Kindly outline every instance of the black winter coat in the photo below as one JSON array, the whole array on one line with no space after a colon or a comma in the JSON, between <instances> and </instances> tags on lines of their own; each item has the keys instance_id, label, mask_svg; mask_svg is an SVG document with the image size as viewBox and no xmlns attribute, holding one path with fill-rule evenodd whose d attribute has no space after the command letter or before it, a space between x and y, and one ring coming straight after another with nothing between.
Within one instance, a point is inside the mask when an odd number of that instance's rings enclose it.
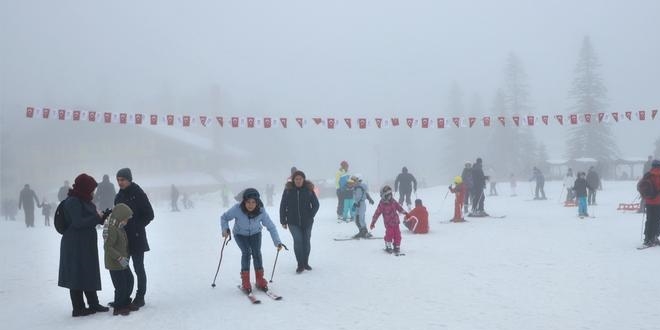
<instances>
[{"instance_id":1,"label":"black winter coat","mask_svg":"<svg viewBox=\"0 0 660 330\"><path fill-rule=\"evenodd\" d=\"M395 191L410 192L417 189L417 182L414 176L407 172L402 172L396 177L395 182Z\"/></svg>"},{"instance_id":2,"label":"black winter coat","mask_svg":"<svg viewBox=\"0 0 660 330\"><path fill-rule=\"evenodd\" d=\"M70 224L61 239L59 269L58 286L76 290L91 291L101 291L101 285L96 225L102 222L96 210L96 206L90 202L84 202L73 196L64 201L64 219Z\"/></svg>"},{"instance_id":3,"label":"black winter coat","mask_svg":"<svg viewBox=\"0 0 660 330\"><path fill-rule=\"evenodd\" d=\"M319 202L313 190L314 186L310 181L305 181L302 188L296 188L293 182L287 182L287 183L283 192L280 207L280 224L297 225L303 227L307 227L312 225L316 214L319 209Z\"/></svg>"},{"instance_id":4,"label":"black winter coat","mask_svg":"<svg viewBox=\"0 0 660 330\"><path fill-rule=\"evenodd\" d=\"M601 184L599 176L596 171L590 170L587 174L586 178L589 188L593 190L600 188Z\"/></svg>"},{"instance_id":5,"label":"black winter coat","mask_svg":"<svg viewBox=\"0 0 660 330\"><path fill-rule=\"evenodd\" d=\"M127 234L129 245L129 253L132 254L149 251L150 250L146 235L145 227L154 219L154 211L146 194L136 183L132 183L125 189L120 189L115 198L115 205L123 203L130 207L133 212L133 215L124 228Z\"/></svg>"},{"instance_id":6,"label":"black winter coat","mask_svg":"<svg viewBox=\"0 0 660 330\"><path fill-rule=\"evenodd\" d=\"M587 185L587 180L583 178L579 178L575 180L575 181L573 189L577 197L586 197L587 195L587 189L588 183Z\"/></svg>"},{"instance_id":7,"label":"black winter coat","mask_svg":"<svg viewBox=\"0 0 660 330\"><path fill-rule=\"evenodd\" d=\"M486 179L482 167L480 163L475 163L472 168L471 173L472 171L472 180L473 182L472 191L480 192L481 191L485 188L486 184Z\"/></svg>"}]
</instances>

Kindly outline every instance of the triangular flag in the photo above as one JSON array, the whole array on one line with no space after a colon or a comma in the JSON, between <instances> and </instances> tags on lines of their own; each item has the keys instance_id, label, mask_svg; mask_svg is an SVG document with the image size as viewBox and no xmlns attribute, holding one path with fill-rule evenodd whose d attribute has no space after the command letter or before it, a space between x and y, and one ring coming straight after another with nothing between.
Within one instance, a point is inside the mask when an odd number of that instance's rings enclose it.
<instances>
[{"instance_id":1,"label":"triangular flag","mask_svg":"<svg viewBox=\"0 0 660 330\"><path fill-rule=\"evenodd\" d=\"M515 125L518 126L519 126L520 122L520 116L516 115L514 116L512 116L512 118L514 122Z\"/></svg>"},{"instance_id":2,"label":"triangular flag","mask_svg":"<svg viewBox=\"0 0 660 330\"><path fill-rule=\"evenodd\" d=\"M142 124L143 120L143 114L135 114L135 124L140 125Z\"/></svg>"},{"instance_id":3,"label":"triangular flag","mask_svg":"<svg viewBox=\"0 0 660 330\"><path fill-rule=\"evenodd\" d=\"M303 126L303 118L299 117L297 117L296 120L298 124L302 129Z\"/></svg>"},{"instance_id":4,"label":"triangular flag","mask_svg":"<svg viewBox=\"0 0 660 330\"><path fill-rule=\"evenodd\" d=\"M407 117L406 122L410 129L411 128L412 128L414 121L414 119L412 118L408 118Z\"/></svg>"},{"instance_id":5,"label":"triangular flag","mask_svg":"<svg viewBox=\"0 0 660 330\"><path fill-rule=\"evenodd\" d=\"M460 117L453 117L452 120L454 124L456 127L460 127Z\"/></svg>"},{"instance_id":6,"label":"triangular flag","mask_svg":"<svg viewBox=\"0 0 660 330\"><path fill-rule=\"evenodd\" d=\"M201 115L199 117L201 125L204 127L206 127L207 121L207 116Z\"/></svg>"},{"instance_id":7,"label":"triangular flag","mask_svg":"<svg viewBox=\"0 0 660 330\"><path fill-rule=\"evenodd\" d=\"M313 118L313 122L314 121L316 125L320 125L322 123L322 119L318 117L314 117L316 118Z\"/></svg>"},{"instance_id":8,"label":"triangular flag","mask_svg":"<svg viewBox=\"0 0 660 330\"><path fill-rule=\"evenodd\" d=\"M352 128L352 122L351 118L346 118L344 119L346 124L349 127L347 128Z\"/></svg>"},{"instance_id":9,"label":"triangular flag","mask_svg":"<svg viewBox=\"0 0 660 330\"><path fill-rule=\"evenodd\" d=\"M572 114L568 117L570 118L570 122L572 125L576 125L578 122L578 118L577 114Z\"/></svg>"},{"instance_id":10,"label":"triangular flag","mask_svg":"<svg viewBox=\"0 0 660 330\"><path fill-rule=\"evenodd\" d=\"M367 124L367 120L364 118L359 118L358 121L358 125L360 129L366 129Z\"/></svg>"},{"instance_id":11,"label":"triangular flag","mask_svg":"<svg viewBox=\"0 0 660 330\"><path fill-rule=\"evenodd\" d=\"M399 126L399 118L391 118L391 125L394 126Z\"/></svg>"},{"instance_id":12,"label":"triangular flag","mask_svg":"<svg viewBox=\"0 0 660 330\"><path fill-rule=\"evenodd\" d=\"M489 116L484 116L483 119L483 126L486 127L490 127L491 121L491 117Z\"/></svg>"},{"instance_id":13,"label":"triangular flag","mask_svg":"<svg viewBox=\"0 0 660 330\"><path fill-rule=\"evenodd\" d=\"M108 112L105 112L104 115L104 123L111 123L112 121L112 113ZM64 110L60 110L60 116L62 116L62 111Z\"/></svg>"},{"instance_id":14,"label":"triangular flag","mask_svg":"<svg viewBox=\"0 0 660 330\"><path fill-rule=\"evenodd\" d=\"M334 129L335 127L335 119L333 118L328 118L327 121L327 125L328 129Z\"/></svg>"},{"instance_id":15,"label":"triangular flag","mask_svg":"<svg viewBox=\"0 0 660 330\"><path fill-rule=\"evenodd\" d=\"M619 114L618 112L614 112L610 114L612 115L612 118L616 121L614 122L618 122L619 118Z\"/></svg>"},{"instance_id":16,"label":"triangular flag","mask_svg":"<svg viewBox=\"0 0 660 330\"><path fill-rule=\"evenodd\" d=\"M504 116L498 116L498 119L502 126L505 126L506 120Z\"/></svg>"},{"instance_id":17,"label":"triangular flag","mask_svg":"<svg viewBox=\"0 0 660 330\"><path fill-rule=\"evenodd\" d=\"M174 124L174 115L167 115L166 117L168 127L169 126L173 126Z\"/></svg>"},{"instance_id":18,"label":"triangular flag","mask_svg":"<svg viewBox=\"0 0 660 330\"><path fill-rule=\"evenodd\" d=\"M44 119L48 119L49 118L50 110L49 108L46 108L42 109L42 115ZM89 119L90 121L94 121L95 120ZM91 111L90 114L92 113Z\"/></svg>"},{"instance_id":19,"label":"triangular flag","mask_svg":"<svg viewBox=\"0 0 660 330\"><path fill-rule=\"evenodd\" d=\"M654 120L657 114L658 110L657 109L653 109L655 110L652 110L651 119Z\"/></svg>"},{"instance_id":20,"label":"triangular flag","mask_svg":"<svg viewBox=\"0 0 660 330\"><path fill-rule=\"evenodd\" d=\"M470 129L471 127L472 129L472 127L476 121L476 117L469 117L468 120Z\"/></svg>"},{"instance_id":21,"label":"triangular flag","mask_svg":"<svg viewBox=\"0 0 660 330\"><path fill-rule=\"evenodd\" d=\"M255 126L255 118L253 117L247 117L247 127L250 128L254 128Z\"/></svg>"},{"instance_id":22,"label":"triangular flag","mask_svg":"<svg viewBox=\"0 0 660 330\"><path fill-rule=\"evenodd\" d=\"M32 107L27 107L26 112L26 117L31 118L33 118L34 114L34 108Z\"/></svg>"},{"instance_id":23,"label":"triangular flag","mask_svg":"<svg viewBox=\"0 0 660 330\"><path fill-rule=\"evenodd\" d=\"M626 111L625 113L626 119L627 117L630 121L631 120L632 114L632 112L630 111Z\"/></svg>"},{"instance_id":24,"label":"triangular flag","mask_svg":"<svg viewBox=\"0 0 660 330\"><path fill-rule=\"evenodd\" d=\"M562 124L563 126L563 115L559 114L561 115L555 115L555 117L561 126Z\"/></svg>"},{"instance_id":25,"label":"triangular flag","mask_svg":"<svg viewBox=\"0 0 660 330\"><path fill-rule=\"evenodd\" d=\"M150 124L153 125L157 125L158 119L158 117L159 116L151 114L153 115L150 115Z\"/></svg>"},{"instance_id":26,"label":"triangular flag","mask_svg":"<svg viewBox=\"0 0 660 330\"><path fill-rule=\"evenodd\" d=\"M59 110L58 111L58 119L60 120L64 120L66 116L66 110L61 109ZM106 115L108 114L107 112Z\"/></svg>"},{"instance_id":27,"label":"triangular flag","mask_svg":"<svg viewBox=\"0 0 660 330\"><path fill-rule=\"evenodd\" d=\"M127 122L127 114L125 113L120 113L120 124L126 124Z\"/></svg>"},{"instance_id":28,"label":"triangular flag","mask_svg":"<svg viewBox=\"0 0 660 330\"><path fill-rule=\"evenodd\" d=\"M265 117L263 120L264 129L265 128L271 128L272 126L272 119L269 117Z\"/></svg>"},{"instance_id":29,"label":"triangular flag","mask_svg":"<svg viewBox=\"0 0 660 330\"><path fill-rule=\"evenodd\" d=\"M382 122L382 118L377 118L375 119L377 127L380 128L381 128Z\"/></svg>"},{"instance_id":30,"label":"triangular flag","mask_svg":"<svg viewBox=\"0 0 660 330\"><path fill-rule=\"evenodd\" d=\"M445 126L445 119L443 118L437 118L437 128L444 128Z\"/></svg>"},{"instance_id":31,"label":"triangular flag","mask_svg":"<svg viewBox=\"0 0 660 330\"><path fill-rule=\"evenodd\" d=\"M535 122L535 117L530 115L528 116L527 117L527 122L528 126L534 126Z\"/></svg>"},{"instance_id":32,"label":"triangular flag","mask_svg":"<svg viewBox=\"0 0 660 330\"><path fill-rule=\"evenodd\" d=\"M641 111L639 111L638 114L639 120L641 121L645 120L645 111L643 110Z\"/></svg>"},{"instance_id":33,"label":"triangular flag","mask_svg":"<svg viewBox=\"0 0 660 330\"><path fill-rule=\"evenodd\" d=\"M603 121L605 114L606 113L600 112L598 114L598 122L601 123Z\"/></svg>"},{"instance_id":34,"label":"triangular flag","mask_svg":"<svg viewBox=\"0 0 660 330\"><path fill-rule=\"evenodd\" d=\"M282 126L282 127L287 128L287 118L283 117L280 118L280 122Z\"/></svg>"},{"instance_id":35,"label":"triangular flag","mask_svg":"<svg viewBox=\"0 0 660 330\"><path fill-rule=\"evenodd\" d=\"M542 122L546 125L548 125L548 119L549 119L548 115L543 115L541 116Z\"/></svg>"},{"instance_id":36,"label":"triangular flag","mask_svg":"<svg viewBox=\"0 0 660 330\"><path fill-rule=\"evenodd\" d=\"M231 127L234 128L238 128L240 123L239 118L237 117L231 117Z\"/></svg>"},{"instance_id":37,"label":"triangular flag","mask_svg":"<svg viewBox=\"0 0 660 330\"><path fill-rule=\"evenodd\" d=\"M585 121L588 123L591 123L591 116L593 116L589 113L585 113L587 114L584 114Z\"/></svg>"},{"instance_id":38,"label":"triangular flag","mask_svg":"<svg viewBox=\"0 0 660 330\"><path fill-rule=\"evenodd\" d=\"M421 127L424 128L429 128L429 118L422 118Z\"/></svg>"}]
</instances>

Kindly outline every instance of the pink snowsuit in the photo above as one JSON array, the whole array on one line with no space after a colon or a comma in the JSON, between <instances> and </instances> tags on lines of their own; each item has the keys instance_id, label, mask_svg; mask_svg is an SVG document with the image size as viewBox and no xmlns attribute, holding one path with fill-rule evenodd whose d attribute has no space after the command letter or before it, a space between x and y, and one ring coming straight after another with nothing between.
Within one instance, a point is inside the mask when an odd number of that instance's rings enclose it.
<instances>
[{"instance_id":1,"label":"pink snowsuit","mask_svg":"<svg viewBox=\"0 0 660 330\"><path fill-rule=\"evenodd\" d=\"M386 201L381 199L375 212L372 219L371 225L372 229L373 227L382 213L386 230L384 241L387 242L393 242L394 247L399 247L401 242L401 234L399 226L400 221L398 212L402 213L406 213L399 203L392 199Z\"/></svg>"}]
</instances>

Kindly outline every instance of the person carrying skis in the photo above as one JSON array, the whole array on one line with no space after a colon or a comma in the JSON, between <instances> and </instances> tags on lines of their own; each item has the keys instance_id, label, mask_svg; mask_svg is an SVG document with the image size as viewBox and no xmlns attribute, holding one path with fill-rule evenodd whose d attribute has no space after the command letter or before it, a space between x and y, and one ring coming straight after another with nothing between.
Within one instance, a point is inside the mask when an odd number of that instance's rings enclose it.
<instances>
[{"instance_id":1,"label":"person carrying skis","mask_svg":"<svg viewBox=\"0 0 660 330\"><path fill-rule=\"evenodd\" d=\"M461 176L456 176L454 179L454 185L449 185L449 191L455 194L455 210L453 219L450 220L450 222L465 222L461 212L462 210L466 192L467 190L465 185L462 180Z\"/></svg>"},{"instance_id":2,"label":"person carrying skis","mask_svg":"<svg viewBox=\"0 0 660 330\"><path fill-rule=\"evenodd\" d=\"M578 176L573 185L573 189L577 198L578 208L578 216L583 217L588 216L587 209L587 192L588 184L585 178L585 172L578 172Z\"/></svg>"},{"instance_id":3,"label":"person carrying skis","mask_svg":"<svg viewBox=\"0 0 660 330\"><path fill-rule=\"evenodd\" d=\"M374 202L370 195L369 196L367 185L357 176L352 176L351 179L353 187L353 213L355 216L355 222L357 227L359 231L353 238L367 238L372 236L368 231L366 223L366 199L372 206Z\"/></svg>"},{"instance_id":4,"label":"person carrying skis","mask_svg":"<svg viewBox=\"0 0 660 330\"><path fill-rule=\"evenodd\" d=\"M400 253L401 235L399 225L400 221L399 217L399 213L408 214L401 206L398 202L393 199L392 189L389 185L385 185L381 190L381 199L374 214L370 225L370 229L373 230L377 221L381 214L383 215L384 223L386 231L384 238L386 248L385 251L389 253Z\"/></svg>"},{"instance_id":5,"label":"person carrying skis","mask_svg":"<svg viewBox=\"0 0 660 330\"><path fill-rule=\"evenodd\" d=\"M262 226L266 227L270 233L271 238L278 251L283 247L275 225L267 213L260 198L259 192L253 188L248 188L243 191L242 201L238 203L222 214L221 218L222 238L230 236L229 221L236 220L233 227L234 238L242 253L241 262L241 289L248 293L251 292L252 288L250 282L250 260L252 257L255 272L256 284L257 288L264 291L268 290L267 281L264 277L264 271L261 250Z\"/></svg>"},{"instance_id":6,"label":"person carrying skis","mask_svg":"<svg viewBox=\"0 0 660 330\"><path fill-rule=\"evenodd\" d=\"M404 225L412 232L416 234L425 234L429 232L429 227L428 212L426 208L422 203L422 199L415 199L415 206L404 218Z\"/></svg>"},{"instance_id":7,"label":"person carrying skis","mask_svg":"<svg viewBox=\"0 0 660 330\"><path fill-rule=\"evenodd\" d=\"M408 171L407 167L404 166L401 173L396 177L394 185L394 191L399 193L399 204L403 205L404 198L405 198L407 209L410 210L412 202L411 201L411 193L414 191L416 194L417 186L417 182L414 176L410 173Z\"/></svg>"}]
</instances>

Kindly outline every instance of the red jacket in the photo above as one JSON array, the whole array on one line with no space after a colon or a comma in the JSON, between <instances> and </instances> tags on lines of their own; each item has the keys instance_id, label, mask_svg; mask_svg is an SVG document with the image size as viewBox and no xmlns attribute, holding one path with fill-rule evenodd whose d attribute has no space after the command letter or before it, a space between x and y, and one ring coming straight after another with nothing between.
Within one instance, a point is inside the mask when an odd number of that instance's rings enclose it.
<instances>
[{"instance_id":1,"label":"red jacket","mask_svg":"<svg viewBox=\"0 0 660 330\"><path fill-rule=\"evenodd\" d=\"M449 188L451 192L456 194L456 200L461 202L464 200L466 191L466 187L464 183L460 183L462 184L457 184L456 186L452 188L452 187Z\"/></svg>"},{"instance_id":2,"label":"red jacket","mask_svg":"<svg viewBox=\"0 0 660 330\"><path fill-rule=\"evenodd\" d=\"M404 218L406 223L411 217L415 217L417 220L417 224L410 228L414 233L422 234L423 233L428 233L429 229L428 217L429 217L427 209L423 206L415 206Z\"/></svg>"},{"instance_id":3,"label":"red jacket","mask_svg":"<svg viewBox=\"0 0 660 330\"><path fill-rule=\"evenodd\" d=\"M660 168L656 167L654 167L648 172L651 173L651 179L655 185L656 191L660 191ZM645 201L646 205L652 205L656 206L660 205L660 194L659 194L654 198L645 198Z\"/></svg>"}]
</instances>

